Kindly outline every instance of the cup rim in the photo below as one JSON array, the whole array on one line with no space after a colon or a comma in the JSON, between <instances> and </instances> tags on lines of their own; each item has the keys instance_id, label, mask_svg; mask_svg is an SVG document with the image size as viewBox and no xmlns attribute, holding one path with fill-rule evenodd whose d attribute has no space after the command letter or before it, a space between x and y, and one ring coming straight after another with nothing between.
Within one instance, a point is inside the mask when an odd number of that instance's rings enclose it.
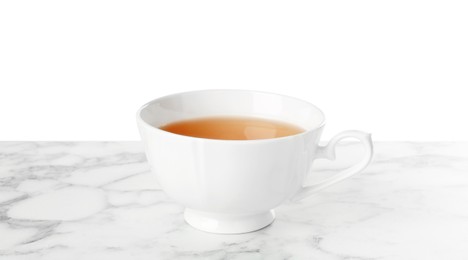
<instances>
[{"instance_id":1,"label":"cup rim","mask_svg":"<svg viewBox=\"0 0 468 260\"><path fill-rule=\"evenodd\" d=\"M248 143L267 142L285 140L308 134L319 129L323 128L326 122L325 115L321 109L315 105L309 102L302 99L290 96L267 91L263 91L240 89L202 89L204 90L185 91L171 94L159 97L147 102L138 109L136 114L137 122L142 124L147 127L159 133L166 134L170 136L182 138L187 138L191 140L195 140L196 139L205 141L216 142L244 143ZM312 107L318 111L322 117L322 121L315 127L311 128L299 133L282 137L268 138L263 139L241 140L215 139L206 138L189 136L177 134L163 130L148 123L141 117L141 112L148 106L160 100L186 94L205 92L213 92L215 91L224 91L245 92L256 93L280 96L286 98L292 99L306 104Z\"/></svg>"}]
</instances>

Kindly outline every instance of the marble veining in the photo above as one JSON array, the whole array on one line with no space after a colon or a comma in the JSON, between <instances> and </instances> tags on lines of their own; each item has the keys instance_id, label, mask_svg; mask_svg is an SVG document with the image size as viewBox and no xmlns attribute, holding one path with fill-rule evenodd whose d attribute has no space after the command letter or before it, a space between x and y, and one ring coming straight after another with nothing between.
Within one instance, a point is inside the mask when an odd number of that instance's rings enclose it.
<instances>
[{"instance_id":1,"label":"marble veining","mask_svg":"<svg viewBox=\"0 0 468 260\"><path fill-rule=\"evenodd\" d=\"M0 259L326 259L366 260L375 259L468 259L468 142L415 143L407 142L376 142L374 161L363 173L302 201L281 206L276 209L277 219L271 226L257 232L238 235L218 235L201 232L185 224L182 214L183 208L167 197L159 188L155 177L150 173L140 142L0 142ZM339 146L337 162L321 160L315 162L316 174L310 176L307 182L315 182L358 160L361 152L358 144L348 143Z\"/></svg>"}]
</instances>

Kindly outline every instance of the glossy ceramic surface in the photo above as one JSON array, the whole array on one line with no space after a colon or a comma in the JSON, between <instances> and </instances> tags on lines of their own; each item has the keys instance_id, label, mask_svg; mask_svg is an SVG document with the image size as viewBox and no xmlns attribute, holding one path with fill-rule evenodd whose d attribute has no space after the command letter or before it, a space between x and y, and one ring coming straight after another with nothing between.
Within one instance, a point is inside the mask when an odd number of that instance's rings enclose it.
<instances>
[{"instance_id":1,"label":"glossy ceramic surface","mask_svg":"<svg viewBox=\"0 0 468 260\"><path fill-rule=\"evenodd\" d=\"M271 223L275 217L272 210L283 202L302 198L359 172L367 166L372 156L372 142L369 134L357 131L349 131L341 133L331 140L329 145L325 147L317 146L325 121L323 113L314 105L291 97L261 92L233 90L208 90L177 94L157 99L146 104L137 112L137 120L141 136L145 146L147 158L163 189L169 196L186 207L185 218L188 223L201 230L218 233L243 233L257 230ZM253 116L285 121L302 127L307 131L296 135L272 139L239 141L196 138L174 134L158 129L162 125L179 120L219 115ZM334 145L340 140L348 137L358 138L365 146L366 150L365 158L354 166L316 185L304 188L302 185L306 176L312 172L312 161L317 158L334 158Z\"/></svg>"}]
</instances>

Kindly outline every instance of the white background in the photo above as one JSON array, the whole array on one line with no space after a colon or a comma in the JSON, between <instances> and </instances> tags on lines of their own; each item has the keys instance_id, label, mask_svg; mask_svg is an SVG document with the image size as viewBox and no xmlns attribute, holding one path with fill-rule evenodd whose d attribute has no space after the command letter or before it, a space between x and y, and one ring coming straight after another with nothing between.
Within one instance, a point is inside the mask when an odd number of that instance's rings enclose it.
<instances>
[{"instance_id":1,"label":"white background","mask_svg":"<svg viewBox=\"0 0 468 260\"><path fill-rule=\"evenodd\" d=\"M372 132L375 140L467 140L468 126L466 116L468 105L465 90L468 86L468 2L447 0L429 1L403 0L381 1L296 1L158 0L144 1L132 0L118 1L90 0L0 1L0 140L138 140L134 117L140 105L159 96L189 90L213 88L235 88L271 91L305 99L321 107L327 116L328 123L324 134L325 139L344 129L360 129Z\"/></svg>"}]
</instances>

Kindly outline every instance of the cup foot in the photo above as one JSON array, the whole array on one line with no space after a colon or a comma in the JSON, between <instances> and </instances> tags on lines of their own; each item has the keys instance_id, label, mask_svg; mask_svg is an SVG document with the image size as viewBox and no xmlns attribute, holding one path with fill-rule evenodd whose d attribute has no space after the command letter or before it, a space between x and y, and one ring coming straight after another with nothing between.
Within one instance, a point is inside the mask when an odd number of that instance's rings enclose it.
<instances>
[{"instance_id":1,"label":"cup foot","mask_svg":"<svg viewBox=\"0 0 468 260\"><path fill-rule=\"evenodd\" d=\"M263 228L271 224L275 220L275 215L273 210L268 211L252 215L239 215L223 214L200 211L186 208L184 214L186 222L195 228L206 232L224 234L237 234L255 231Z\"/></svg>"}]
</instances>

